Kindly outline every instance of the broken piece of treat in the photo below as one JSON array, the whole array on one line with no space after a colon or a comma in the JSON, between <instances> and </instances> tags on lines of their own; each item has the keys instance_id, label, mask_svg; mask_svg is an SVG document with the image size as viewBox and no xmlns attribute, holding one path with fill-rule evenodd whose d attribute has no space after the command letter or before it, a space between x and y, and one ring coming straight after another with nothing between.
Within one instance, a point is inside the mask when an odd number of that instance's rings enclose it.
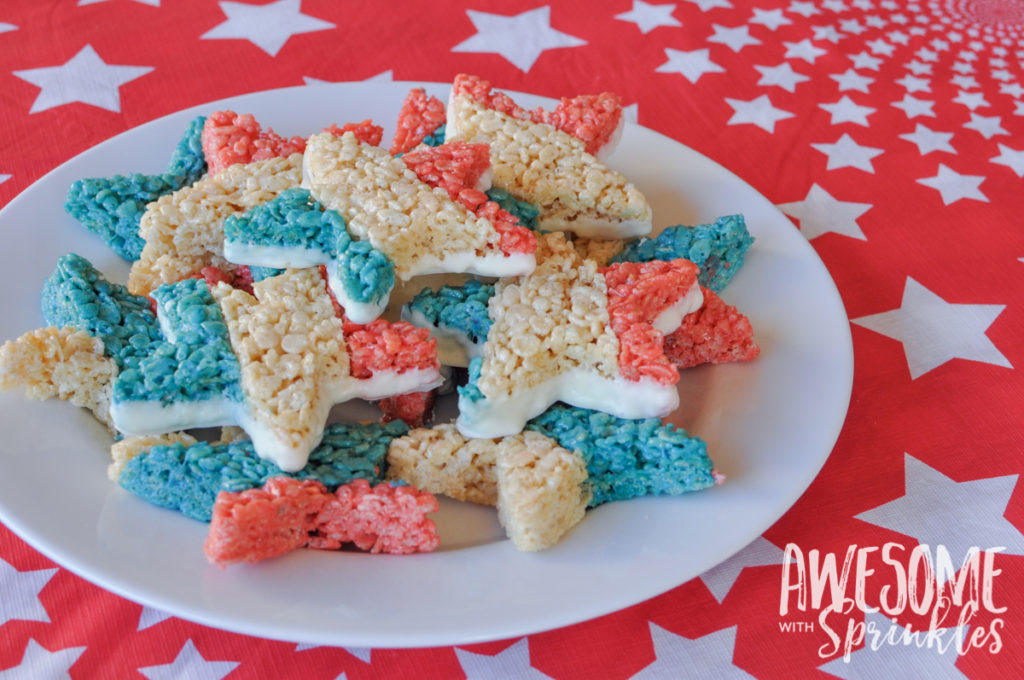
<instances>
[{"instance_id":1,"label":"broken piece of treat","mask_svg":"<svg viewBox=\"0 0 1024 680\"><path fill-rule=\"evenodd\" d=\"M383 483L371 488L367 480L359 479L341 486L331 495L320 482L279 477L268 480L262 489L252 489L238 493L222 492L217 499L204 549L208 559L221 567L241 563L251 563L278 556L305 546L318 549L337 549L351 543L362 550L395 554L433 551L439 543L436 525L427 515L438 510L438 504L434 497L413 487Z\"/></svg>"},{"instance_id":2,"label":"broken piece of treat","mask_svg":"<svg viewBox=\"0 0 1024 680\"><path fill-rule=\"evenodd\" d=\"M666 270L658 274L659 295L642 303L628 292L628 281L637 274L618 264L600 272L594 263L581 258L561 233L549 233L538 238L538 267L532 275L499 281L488 303L488 316L491 322L481 356L469 362L469 383L459 389L458 428L467 436L488 438L515 434L530 419L558 400L631 418L666 415L678 405L678 393L674 386L679 377L656 341L662 333L653 325L663 313L677 318L700 307L701 299L694 265L684 260L655 265Z\"/></svg>"},{"instance_id":3,"label":"broken piece of treat","mask_svg":"<svg viewBox=\"0 0 1024 680\"><path fill-rule=\"evenodd\" d=\"M395 134L389 152L394 155L402 154L420 145L437 146L444 142L445 105L441 100L433 96L428 96L423 88L413 88L407 95L403 102L398 115Z\"/></svg>"},{"instance_id":4,"label":"broken piece of treat","mask_svg":"<svg viewBox=\"0 0 1024 680\"><path fill-rule=\"evenodd\" d=\"M760 354L760 346L755 342L750 321L733 306L726 304L714 291L704 288L704 303L700 309L684 317L677 329L666 335L664 342L665 355L679 368L683 369L706 363L715 364L736 361L751 361Z\"/></svg>"},{"instance_id":5,"label":"broken piece of treat","mask_svg":"<svg viewBox=\"0 0 1024 680\"><path fill-rule=\"evenodd\" d=\"M296 153L303 153L306 140L298 135L288 139L282 137L269 128L264 129L251 113L237 114L229 109L212 113L208 116L202 129L202 150L208 164L210 174L215 175L234 164L245 164L277 157L287 157Z\"/></svg>"},{"instance_id":6,"label":"broken piece of treat","mask_svg":"<svg viewBox=\"0 0 1024 680\"><path fill-rule=\"evenodd\" d=\"M524 432L499 439L466 439L452 424L442 424L430 429L417 429L391 443L388 455L388 477L408 482L423 490L465 501L497 507L501 524L518 549L532 551L551 547L582 519L591 497L583 458L557 445L555 441L536 432Z\"/></svg>"},{"instance_id":7,"label":"broken piece of treat","mask_svg":"<svg viewBox=\"0 0 1024 680\"><path fill-rule=\"evenodd\" d=\"M208 171L201 145L201 135L206 117L199 116L191 122L175 149L165 173L151 175L135 173L104 178L89 178L77 180L71 184L64 205L66 211L92 232L100 236L109 247L126 260L133 261L140 257L145 241L139 232L140 222L148 204L162 196L178 190L200 179Z\"/></svg>"},{"instance_id":8,"label":"broken piece of treat","mask_svg":"<svg viewBox=\"0 0 1024 680\"><path fill-rule=\"evenodd\" d=\"M311 452L305 465L296 471L285 471L271 461L258 458L251 440L245 439L222 443L200 442L187 435L179 434L127 438L112 447L113 463L109 472L121 487L155 505L178 511L193 519L209 521L217 494L222 491L238 492L259 487L271 478L285 476L303 480L316 480L330 490L356 479L366 479L379 484L383 479L388 448L392 440L407 433L409 428L400 421L386 424L333 424L326 427L321 441Z\"/></svg>"},{"instance_id":9,"label":"broken piece of treat","mask_svg":"<svg viewBox=\"0 0 1024 680\"><path fill-rule=\"evenodd\" d=\"M338 136L322 133L310 137L303 159L303 185L320 204L341 214L354 238L367 242L390 259L399 278L405 281L416 275L435 273L472 273L490 276L511 276L530 272L535 265L530 232L520 227L511 229L486 217L476 215L461 203L452 199L445 189L431 186L419 179L401 158L395 158L382 149L362 143L351 132Z\"/></svg>"},{"instance_id":10,"label":"broken piece of treat","mask_svg":"<svg viewBox=\"0 0 1024 680\"><path fill-rule=\"evenodd\" d=\"M489 82L462 74L456 77L452 87L447 113L446 142L460 141L489 144L495 185L516 197L539 207L538 221L540 229L552 231L569 231L582 236L597 238L626 238L648 234L652 228L652 211L644 195L619 173L610 169L587 151L587 143L545 122L534 121L532 116L515 106L506 95L491 92ZM568 125L583 118L567 113L556 117ZM595 131L592 141L615 136ZM603 110L609 101L591 102Z\"/></svg>"}]
</instances>

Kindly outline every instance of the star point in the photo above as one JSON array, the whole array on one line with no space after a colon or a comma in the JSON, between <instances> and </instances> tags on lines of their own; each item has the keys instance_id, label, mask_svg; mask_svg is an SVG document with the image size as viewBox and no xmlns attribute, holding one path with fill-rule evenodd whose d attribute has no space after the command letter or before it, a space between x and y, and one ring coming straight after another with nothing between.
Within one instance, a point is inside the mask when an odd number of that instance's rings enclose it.
<instances>
[{"instance_id":1,"label":"star point","mask_svg":"<svg viewBox=\"0 0 1024 680\"><path fill-rule=\"evenodd\" d=\"M867 240L857 222L858 218L874 206L872 204L842 201L838 200L815 182L803 201L781 204L777 206L782 212L798 220L801 232L808 241L829 232L860 240Z\"/></svg>"},{"instance_id":2,"label":"star point","mask_svg":"<svg viewBox=\"0 0 1024 680\"><path fill-rule=\"evenodd\" d=\"M478 32L450 49L454 52L495 53L501 56L524 72L528 72L544 52L553 49L574 47L587 44L585 40L553 28L550 21L550 6L545 6L509 16L468 9L466 13Z\"/></svg>"},{"instance_id":3,"label":"star point","mask_svg":"<svg viewBox=\"0 0 1024 680\"><path fill-rule=\"evenodd\" d=\"M154 67L106 64L91 45L87 44L73 57L63 65L14 71L13 75L41 88L28 113L36 113L69 103L78 102L91 105L114 112L120 113L120 87L152 71Z\"/></svg>"},{"instance_id":4,"label":"star point","mask_svg":"<svg viewBox=\"0 0 1024 680\"><path fill-rule=\"evenodd\" d=\"M302 13L300 6L301 0L277 0L264 5L255 5L227 0L221 0L218 5L226 17L224 21L200 36L201 39L242 39L250 42L271 56L276 56L290 38L295 35L335 28L333 23Z\"/></svg>"},{"instance_id":5,"label":"star point","mask_svg":"<svg viewBox=\"0 0 1024 680\"><path fill-rule=\"evenodd\" d=\"M728 98L724 99L734 110L733 116L728 120L726 125L753 124L770 133L774 133L775 123L781 120L793 117L793 113L777 108L773 106L768 95L764 94L750 101Z\"/></svg>"},{"instance_id":6,"label":"star point","mask_svg":"<svg viewBox=\"0 0 1024 680\"><path fill-rule=\"evenodd\" d=\"M49 623L50 619L39 598L39 594L57 571L57 568L25 571L19 571L2 559L0 559L0 591L3 595L0 599L0 626L12 620L36 621Z\"/></svg>"},{"instance_id":7,"label":"star point","mask_svg":"<svg viewBox=\"0 0 1024 680\"><path fill-rule=\"evenodd\" d=\"M963 359L1010 368L1011 364L986 335L986 331L1004 309L1006 305L949 303L909 276L906 281L900 308L854 319L853 323L896 340L902 343L911 379L916 379L954 359Z\"/></svg>"},{"instance_id":8,"label":"star point","mask_svg":"<svg viewBox=\"0 0 1024 680\"><path fill-rule=\"evenodd\" d=\"M783 563L784 551L762 537L758 538L729 559L704 573L699 577L720 604L732 588L743 569L749 567L779 565Z\"/></svg>"}]
</instances>

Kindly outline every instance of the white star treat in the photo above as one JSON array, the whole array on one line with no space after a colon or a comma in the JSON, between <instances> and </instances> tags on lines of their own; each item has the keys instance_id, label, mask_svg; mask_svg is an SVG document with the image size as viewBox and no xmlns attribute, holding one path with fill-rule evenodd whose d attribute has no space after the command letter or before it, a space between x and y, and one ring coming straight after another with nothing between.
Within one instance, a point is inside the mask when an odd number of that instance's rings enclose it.
<instances>
[{"instance_id":1,"label":"white star treat","mask_svg":"<svg viewBox=\"0 0 1024 680\"><path fill-rule=\"evenodd\" d=\"M86 45L64 65L13 71L13 75L41 88L28 113L35 113L74 102L89 104L109 111L120 112L120 87L152 71L153 67L106 64L91 45Z\"/></svg>"},{"instance_id":2,"label":"white star treat","mask_svg":"<svg viewBox=\"0 0 1024 680\"><path fill-rule=\"evenodd\" d=\"M1006 305L949 303L910 277L906 281L900 308L854 319L853 323L899 341L903 346L911 378L916 379L954 359L965 359L1003 367L1012 368L1011 364L986 335L986 331L1004 309Z\"/></svg>"},{"instance_id":3,"label":"white star treat","mask_svg":"<svg viewBox=\"0 0 1024 680\"><path fill-rule=\"evenodd\" d=\"M538 238L538 268L529 276L499 281L487 303L490 322L481 356L470 360L468 385L459 388L458 430L467 437L489 438L516 434L526 422L558 401L628 419L664 416L678 406L677 372L664 352L664 333L678 327L681 317L701 307L704 298L696 278L696 265L681 259L669 262L619 263L598 270L595 261L583 258L562 233L554 232Z\"/></svg>"},{"instance_id":4,"label":"white star treat","mask_svg":"<svg viewBox=\"0 0 1024 680\"><path fill-rule=\"evenodd\" d=\"M291 36L335 28L334 24L301 12L301 0L277 0L268 4L258 5L222 0L219 4L227 19L202 35L200 39L238 39L247 40L271 56L276 56Z\"/></svg>"},{"instance_id":5,"label":"white star treat","mask_svg":"<svg viewBox=\"0 0 1024 680\"><path fill-rule=\"evenodd\" d=\"M527 111L517 106L505 94L493 92L489 82L467 75L458 75L453 85L448 106L446 136L449 141L489 144L494 185L521 199L539 207L538 223L543 230L570 231L578 235L599 238L621 238L648 234L652 227L652 211L646 199L625 177L604 165L597 157L613 145L622 119L618 98L608 93L582 98L584 105L593 107L598 116L605 119L595 136L583 140L553 125L536 121L549 115L542 111ZM557 108L550 118L557 125L561 117Z\"/></svg>"},{"instance_id":6,"label":"white star treat","mask_svg":"<svg viewBox=\"0 0 1024 680\"><path fill-rule=\"evenodd\" d=\"M586 41L555 29L551 26L550 7L545 6L523 12L517 15L509 16L467 9L467 14L477 31L474 35L451 48L453 52L491 53L500 55L524 72L528 72L540 56L547 50L585 45Z\"/></svg>"}]
</instances>

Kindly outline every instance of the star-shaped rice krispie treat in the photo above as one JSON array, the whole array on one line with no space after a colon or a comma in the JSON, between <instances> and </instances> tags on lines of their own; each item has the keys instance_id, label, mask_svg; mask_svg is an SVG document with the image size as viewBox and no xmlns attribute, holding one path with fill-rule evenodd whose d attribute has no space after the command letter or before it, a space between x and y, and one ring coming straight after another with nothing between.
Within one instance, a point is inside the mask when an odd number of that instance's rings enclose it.
<instances>
[{"instance_id":1,"label":"star-shaped rice krispie treat","mask_svg":"<svg viewBox=\"0 0 1024 680\"><path fill-rule=\"evenodd\" d=\"M605 166L593 153L614 144L621 121L621 108L613 94L567 100L554 112L529 112L515 105L507 95L492 92L488 81L462 74L456 77L451 90L447 111L446 142L461 141L489 144L495 185L516 197L539 207L539 228L550 231L567 231L593 238L626 238L648 234L652 228L652 211L644 195L621 174Z\"/></svg>"},{"instance_id":2,"label":"star-shaped rice krispie treat","mask_svg":"<svg viewBox=\"0 0 1024 680\"><path fill-rule=\"evenodd\" d=\"M466 436L490 438L518 433L527 421L558 401L632 418L665 415L678 407L677 372L663 352L663 330L676 328L684 315L701 307L702 299L694 265L685 260L616 264L600 271L594 262L582 259L562 233L554 232L538 237L538 268L528 276L499 281L488 301L489 327L481 356L469 362L469 383L459 389L458 429Z\"/></svg>"},{"instance_id":3,"label":"star-shaped rice krispie treat","mask_svg":"<svg viewBox=\"0 0 1024 680\"><path fill-rule=\"evenodd\" d=\"M353 238L368 242L391 260L397 276L403 281L417 275L436 273L473 273L488 276L512 276L527 273L535 266L532 233L508 219L496 204L492 207L482 191L464 185L457 200L453 200L448 187L431 185L419 178L409 164L416 158L396 158L383 149L363 143L352 133L337 135L323 133L310 136L303 159L303 185L319 203L342 215Z\"/></svg>"}]
</instances>

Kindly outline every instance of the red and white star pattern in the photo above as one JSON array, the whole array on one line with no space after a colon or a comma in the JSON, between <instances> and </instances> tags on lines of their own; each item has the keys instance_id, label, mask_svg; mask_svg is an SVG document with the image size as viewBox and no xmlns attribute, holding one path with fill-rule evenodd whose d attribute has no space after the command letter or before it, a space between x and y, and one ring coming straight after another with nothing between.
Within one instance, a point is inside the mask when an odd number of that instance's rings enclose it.
<instances>
[{"instance_id":1,"label":"red and white star pattern","mask_svg":"<svg viewBox=\"0 0 1024 680\"><path fill-rule=\"evenodd\" d=\"M68 158L117 133L173 111L235 94L286 86L355 80L449 81L458 71L481 74L504 88L554 96L611 90L621 94L630 118L698 150L737 173L792 218L833 275L851 321L856 369L849 415L834 451L812 486L772 528L729 561L661 596L595 620L518 639L452 648L397 650L324 647L256 639L194 624L110 594L51 562L0 525L0 678L72 677L319 678L469 677L606 678L1015 677L1024 663L1024 498L1016 482L1024 464L1024 285L1024 0L600 0L581 2L441 0L428 4L337 3L330 0L6 0L0 7L0 126L0 206ZM1002 649L972 649L962 656L912 646L854 647L849 659L819 656L825 634L782 632L777 608L786 543L841 555L850 547L889 543L947 545L957 560L970 545L999 546L994 598L1006 607ZM851 621L895 626L881 614L852 614Z\"/></svg>"}]
</instances>

